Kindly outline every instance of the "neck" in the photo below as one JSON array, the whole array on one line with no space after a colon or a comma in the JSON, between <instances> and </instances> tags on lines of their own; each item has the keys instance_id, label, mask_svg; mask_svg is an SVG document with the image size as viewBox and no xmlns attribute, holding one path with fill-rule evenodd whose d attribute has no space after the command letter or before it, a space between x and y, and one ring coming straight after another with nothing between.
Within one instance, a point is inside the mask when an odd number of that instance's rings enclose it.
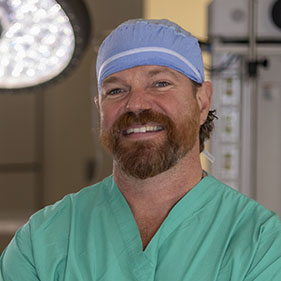
<instances>
[{"instance_id":1,"label":"neck","mask_svg":"<svg viewBox=\"0 0 281 281\"><path fill-rule=\"evenodd\" d=\"M144 248L145 248L170 211L176 203L200 181L202 177L202 169L198 150L195 154L192 150L178 162L175 166L164 172L156 176L142 180L131 177L127 175L119 168L118 163L114 162L113 169L113 176L121 192L127 201L131 209L139 228Z\"/></svg>"}]
</instances>

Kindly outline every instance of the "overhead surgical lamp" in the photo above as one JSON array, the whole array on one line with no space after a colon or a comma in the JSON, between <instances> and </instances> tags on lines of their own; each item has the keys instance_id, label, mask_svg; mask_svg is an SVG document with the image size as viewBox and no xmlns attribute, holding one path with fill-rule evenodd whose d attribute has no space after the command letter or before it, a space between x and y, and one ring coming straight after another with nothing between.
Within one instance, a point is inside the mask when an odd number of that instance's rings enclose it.
<instances>
[{"instance_id":1,"label":"overhead surgical lamp","mask_svg":"<svg viewBox=\"0 0 281 281\"><path fill-rule=\"evenodd\" d=\"M61 78L61 76L78 64L82 54L89 42L91 31L91 23L88 11L82 0L0 0L0 91L16 91L33 88L39 85L46 85Z\"/></svg>"}]
</instances>

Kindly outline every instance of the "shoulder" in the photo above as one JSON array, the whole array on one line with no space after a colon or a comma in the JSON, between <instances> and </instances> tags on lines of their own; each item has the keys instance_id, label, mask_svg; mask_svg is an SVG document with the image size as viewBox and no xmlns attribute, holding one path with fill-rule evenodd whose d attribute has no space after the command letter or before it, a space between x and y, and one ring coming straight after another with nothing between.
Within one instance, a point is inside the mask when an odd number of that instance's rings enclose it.
<instances>
[{"instance_id":1,"label":"shoulder","mask_svg":"<svg viewBox=\"0 0 281 281\"><path fill-rule=\"evenodd\" d=\"M37 280L38 272L44 276L50 276L49 280L53 280L57 279L57 272L64 272L64 269L69 249L75 248L76 244L76 239L82 239L81 234L87 233L88 227L96 228L96 218L99 218L99 209L107 210L107 200L114 182L111 176L101 182L95 185L87 187L76 193L67 195L61 200L52 205L46 207L34 214L25 225L19 229L1 257L0 261L6 264L2 274L8 274L12 276L18 276L13 279L18 280L19 273L23 276L22 280ZM0 270L0 280L1 278L1 268ZM92 226L89 221L93 222Z\"/></svg>"},{"instance_id":2,"label":"shoulder","mask_svg":"<svg viewBox=\"0 0 281 281\"><path fill-rule=\"evenodd\" d=\"M264 221L271 217L276 217L278 222L280 221L277 215L273 212L267 209L255 200L250 198L220 181L211 176L208 176L207 186L210 196L213 196L213 199L216 205L223 207L224 211L230 214L241 217L241 219L249 217L253 220Z\"/></svg>"},{"instance_id":3,"label":"shoulder","mask_svg":"<svg viewBox=\"0 0 281 281\"><path fill-rule=\"evenodd\" d=\"M226 226L231 232L232 242L238 240L240 244L243 236L250 243L257 243L261 239L271 233L280 237L281 239L281 224L279 216L266 208L254 200L244 195L221 182L210 176L209 175L206 188L209 196L207 203L207 212L213 214L215 220L220 222L222 226Z\"/></svg>"},{"instance_id":4,"label":"shoulder","mask_svg":"<svg viewBox=\"0 0 281 281\"><path fill-rule=\"evenodd\" d=\"M29 221L17 231L13 240L8 247L9 256L15 258L22 255L41 262L41 264L49 264L48 259L52 258L57 263L66 256L69 249L69 242L76 237L80 237L78 233L87 233L88 229L96 228L96 222L99 217L100 209L107 210L107 198L111 191L113 180L111 176L102 181L92 186L87 187L76 193L67 195L61 200L52 205L47 206L30 217Z\"/></svg>"},{"instance_id":5,"label":"shoulder","mask_svg":"<svg viewBox=\"0 0 281 281\"><path fill-rule=\"evenodd\" d=\"M25 226L29 227L31 232L41 233L41 231L46 235L47 229L56 229L57 231L64 230L70 227L71 222L80 214L88 214L103 205L106 204L108 195L112 186L113 180L111 176L106 178L102 181L94 185L84 188L78 192L66 195L64 198L51 205L47 206L31 216L28 222Z\"/></svg>"},{"instance_id":6,"label":"shoulder","mask_svg":"<svg viewBox=\"0 0 281 281\"><path fill-rule=\"evenodd\" d=\"M281 222L279 216L266 208L254 200L244 195L219 181L213 178L211 180L212 184L208 187L213 189L216 199L216 207L221 210L220 215L223 219L223 225L228 225L228 228L231 232L229 244L229 250L231 250L232 255L236 252L238 252L241 260L242 250L245 257L250 248L253 255L259 249L260 251L263 246L267 245L267 249L271 249L270 244L278 243L281 247ZM280 257L281 255L281 250L277 250Z\"/></svg>"},{"instance_id":7,"label":"shoulder","mask_svg":"<svg viewBox=\"0 0 281 281\"><path fill-rule=\"evenodd\" d=\"M266 274L269 280L280 280L281 272L279 269L281 265L281 224L280 219L277 215L260 204L210 176L208 188L211 189L214 204L211 208L214 213L214 221L218 222L218 226L220 237L223 241L224 248L223 261L221 265L220 276L219 280L231 280L230 273L239 276L236 280L255 280L254 276L262 276L259 280L266 280ZM224 232L225 234L224 239L222 239ZM276 276L276 279L272 278L272 276Z\"/></svg>"}]
</instances>

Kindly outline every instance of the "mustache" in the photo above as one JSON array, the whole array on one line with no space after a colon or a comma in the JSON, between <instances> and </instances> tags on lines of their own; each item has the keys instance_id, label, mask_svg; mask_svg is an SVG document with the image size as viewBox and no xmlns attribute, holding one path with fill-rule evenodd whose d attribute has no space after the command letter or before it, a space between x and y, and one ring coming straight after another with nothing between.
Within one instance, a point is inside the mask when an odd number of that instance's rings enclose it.
<instances>
[{"instance_id":1,"label":"mustache","mask_svg":"<svg viewBox=\"0 0 281 281\"><path fill-rule=\"evenodd\" d=\"M138 113L132 112L127 112L120 116L114 123L112 127L112 133L114 134L118 134L125 129L133 125L144 125L148 123L155 123L160 126L164 129L168 129L168 131L171 127L175 126L173 121L167 116L161 113L152 111L153 110L145 110Z\"/></svg>"}]
</instances>

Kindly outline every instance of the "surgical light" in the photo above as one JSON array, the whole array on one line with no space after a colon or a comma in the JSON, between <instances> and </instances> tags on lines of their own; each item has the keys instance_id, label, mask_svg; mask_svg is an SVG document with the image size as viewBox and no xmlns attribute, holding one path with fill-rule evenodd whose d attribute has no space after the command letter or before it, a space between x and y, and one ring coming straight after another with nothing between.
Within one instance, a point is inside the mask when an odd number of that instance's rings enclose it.
<instances>
[{"instance_id":1,"label":"surgical light","mask_svg":"<svg viewBox=\"0 0 281 281\"><path fill-rule=\"evenodd\" d=\"M86 7L82 0L0 0L0 90L16 90L29 89L39 85L43 85L60 78L62 73L66 72L79 62L80 57L88 43L90 38L91 27L90 18Z\"/></svg>"}]
</instances>

